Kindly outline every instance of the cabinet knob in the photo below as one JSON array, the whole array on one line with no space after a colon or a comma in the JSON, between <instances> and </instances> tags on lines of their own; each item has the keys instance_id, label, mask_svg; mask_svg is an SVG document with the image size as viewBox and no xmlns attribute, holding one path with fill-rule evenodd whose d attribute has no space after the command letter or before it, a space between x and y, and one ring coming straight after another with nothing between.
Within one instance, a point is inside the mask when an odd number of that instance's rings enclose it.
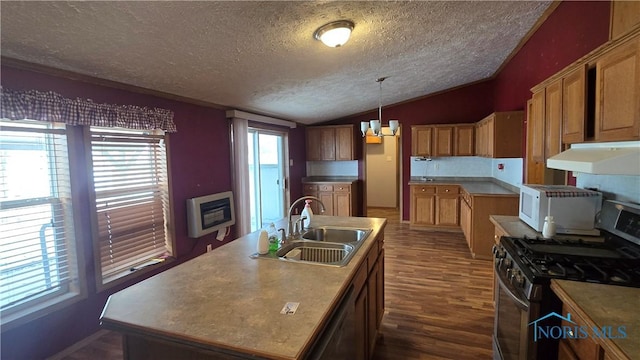
<instances>
[{"instance_id":1,"label":"cabinet knob","mask_svg":"<svg viewBox=\"0 0 640 360\"><path fill-rule=\"evenodd\" d=\"M426 192L424 191L427 189L423 188L421 190L422 192Z\"/></svg>"},{"instance_id":2,"label":"cabinet knob","mask_svg":"<svg viewBox=\"0 0 640 360\"><path fill-rule=\"evenodd\" d=\"M446 188L445 192L449 192L451 190L447 189Z\"/></svg>"},{"instance_id":3,"label":"cabinet knob","mask_svg":"<svg viewBox=\"0 0 640 360\"><path fill-rule=\"evenodd\" d=\"M343 190L343 187L341 187L338 189Z\"/></svg>"}]
</instances>

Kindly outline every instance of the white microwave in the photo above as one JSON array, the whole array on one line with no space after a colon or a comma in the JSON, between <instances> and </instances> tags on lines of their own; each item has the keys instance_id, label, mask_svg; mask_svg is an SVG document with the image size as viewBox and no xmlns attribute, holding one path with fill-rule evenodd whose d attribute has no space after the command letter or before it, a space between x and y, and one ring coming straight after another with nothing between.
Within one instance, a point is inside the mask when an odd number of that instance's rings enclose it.
<instances>
[{"instance_id":1,"label":"white microwave","mask_svg":"<svg viewBox=\"0 0 640 360\"><path fill-rule=\"evenodd\" d=\"M600 235L599 230L595 228L596 216L600 211L602 204L602 193L570 186L556 185L535 185L530 184L520 186L519 218L538 232L542 231L546 215L553 216L556 227L556 233L561 234L592 235Z\"/></svg>"}]
</instances>

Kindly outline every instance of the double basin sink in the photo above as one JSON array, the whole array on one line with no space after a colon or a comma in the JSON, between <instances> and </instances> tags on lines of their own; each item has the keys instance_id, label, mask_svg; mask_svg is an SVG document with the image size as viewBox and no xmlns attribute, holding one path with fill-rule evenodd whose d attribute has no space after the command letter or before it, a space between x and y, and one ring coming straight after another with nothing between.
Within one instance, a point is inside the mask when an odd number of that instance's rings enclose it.
<instances>
[{"instance_id":1,"label":"double basin sink","mask_svg":"<svg viewBox=\"0 0 640 360\"><path fill-rule=\"evenodd\" d=\"M357 250L372 231L371 229L350 228L342 227L328 227L324 227L312 228L303 233L299 239L289 241L276 252L263 255L253 254L253 258L277 259L286 261L299 262L341 267L347 265Z\"/></svg>"}]
</instances>

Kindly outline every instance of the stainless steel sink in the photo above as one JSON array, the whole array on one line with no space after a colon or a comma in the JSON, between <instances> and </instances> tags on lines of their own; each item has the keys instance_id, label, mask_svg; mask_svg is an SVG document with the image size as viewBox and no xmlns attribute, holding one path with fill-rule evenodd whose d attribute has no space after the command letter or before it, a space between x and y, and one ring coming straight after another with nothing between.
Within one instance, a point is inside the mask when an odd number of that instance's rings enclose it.
<instances>
[{"instance_id":1,"label":"stainless steel sink","mask_svg":"<svg viewBox=\"0 0 640 360\"><path fill-rule=\"evenodd\" d=\"M319 228L313 228L302 234L302 239L305 240L328 242L344 244L354 244L360 242L368 236L372 229L339 228L337 227L321 227Z\"/></svg>"},{"instance_id":2,"label":"stainless steel sink","mask_svg":"<svg viewBox=\"0 0 640 360\"><path fill-rule=\"evenodd\" d=\"M260 259L274 259L286 261L306 263L341 267L347 265L359 247L372 231L371 229L367 229L340 227L321 227L308 230L302 235L301 239L294 241L282 246L277 252L260 255L256 253L250 256L253 258Z\"/></svg>"},{"instance_id":3,"label":"stainless steel sink","mask_svg":"<svg viewBox=\"0 0 640 360\"><path fill-rule=\"evenodd\" d=\"M301 241L296 241L292 243L284 246L276 252L277 257L284 260L315 263L320 264L338 266L343 266L347 264L351 258L354 252L354 247L348 244L324 243Z\"/></svg>"}]
</instances>

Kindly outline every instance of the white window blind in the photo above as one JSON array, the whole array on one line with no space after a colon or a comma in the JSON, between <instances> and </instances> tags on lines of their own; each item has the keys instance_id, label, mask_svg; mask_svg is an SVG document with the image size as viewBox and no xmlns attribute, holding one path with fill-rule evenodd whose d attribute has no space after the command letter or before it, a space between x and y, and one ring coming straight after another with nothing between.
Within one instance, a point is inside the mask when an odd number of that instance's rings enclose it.
<instances>
[{"instance_id":1,"label":"white window blind","mask_svg":"<svg viewBox=\"0 0 640 360\"><path fill-rule=\"evenodd\" d=\"M64 125L39 122L0 120L0 307L4 316L68 293L78 291L77 269L67 147L67 138Z\"/></svg>"},{"instance_id":2,"label":"white window blind","mask_svg":"<svg viewBox=\"0 0 640 360\"><path fill-rule=\"evenodd\" d=\"M96 216L94 223L101 275L103 284L127 275L136 267L156 257L172 255L172 240L167 230L169 215L169 200L166 152L163 132L150 133L149 131L104 129L91 127L91 153Z\"/></svg>"}]
</instances>

